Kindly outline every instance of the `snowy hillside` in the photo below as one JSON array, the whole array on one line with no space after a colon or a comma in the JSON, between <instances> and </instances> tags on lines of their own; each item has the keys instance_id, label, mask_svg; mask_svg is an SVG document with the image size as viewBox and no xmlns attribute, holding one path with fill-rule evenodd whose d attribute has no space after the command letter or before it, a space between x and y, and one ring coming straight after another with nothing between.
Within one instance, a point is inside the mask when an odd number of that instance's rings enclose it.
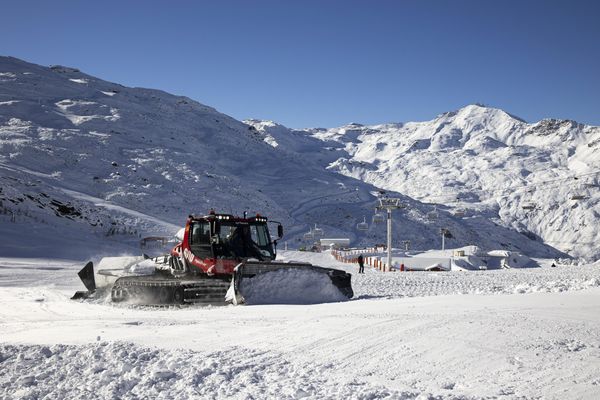
<instances>
[{"instance_id":1,"label":"snowy hillside","mask_svg":"<svg viewBox=\"0 0 600 400\"><path fill-rule=\"evenodd\" d=\"M301 241L304 233L317 222L328 237L349 237L354 246L385 242L385 227L371 224L365 233L355 227L363 218L372 219L378 188L397 190L408 207L396 215L394 226L395 246L400 246L402 240L410 240L414 250L440 247L440 227L452 232L446 246L453 247L475 244L483 248L518 250L533 256L555 257L562 254L553 247L569 250L568 246L548 246L539 239L577 242L591 239L597 232L588 205L597 197L591 196L581 202L557 205L558 216L579 213L584 220L568 219L560 223L566 236L548 236L542 229L543 212L522 212L518 190L500 199L485 193L498 193L499 185L521 185L531 179L524 171L526 161L542 157L531 143L510 147L519 138L508 125L526 126L506 115L504 130L477 147L476 135L460 137L449 127L456 119L468 127L499 124L492 114L485 121L457 113L439 117L449 122L438 131L439 139L425 139L436 130L422 127L433 123L365 127L354 125L338 129L295 132L275 124L256 121L245 124L195 101L156 90L126 87L84 74L76 69L61 66L43 67L8 57L0 57L0 251L5 256L50 256L82 259L106 254L139 252L139 237L174 234L190 213L205 213L211 208L237 214L259 212L283 223L287 230L284 239L293 249L310 243ZM437 218L431 218L433 206L413 200L410 196L430 202L447 193L465 195L464 204L469 205L468 219L448 212L440 206ZM561 150L547 151L547 166L568 161L571 150L563 146ZM562 174L536 164L528 167L538 181ZM592 148L576 152L580 163L593 164ZM510 144L476 158L477 151L500 142ZM598 134L593 128L580 127L578 138ZM513 162L494 161L504 151ZM571 170L584 171L586 167L573 163ZM483 165L494 164L485 175ZM539 190L533 200L546 196ZM574 246L574 254L586 254Z\"/></svg>"},{"instance_id":2,"label":"snowy hillside","mask_svg":"<svg viewBox=\"0 0 600 400\"><path fill-rule=\"evenodd\" d=\"M600 209L600 128L582 125L573 121L545 120L531 125L501 110L477 105L471 105L454 112L444 113L431 121L367 126L352 124L338 128L295 131L266 121L247 121L263 133L265 142L302 153L304 144L319 139L328 153L311 157L329 170L362 180L386 190L396 191L430 204L431 215L452 215L465 221L481 216L573 255L597 259L600 255L600 230L598 224ZM289 138L301 138L291 143Z\"/></svg>"},{"instance_id":3,"label":"snowy hillside","mask_svg":"<svg viewBox=\"0 0 600 400\"><path fill-rule=\"evenodd\" d=\"M114 238L117 242L136 243L140 235L175 233L189 213L205 213L212 207L225 212L262 212L290 227L302 223L302 215L293 217L290 213L308 199L333 197L339 203L339 213L350 214L342 203L353 204L370 198L368 185L356 185L356 181L298 161L264 143L251 127L187 98L170 95L160 91L127 87L103 81L66 67L45 68L4 56L0 61L0 151L2 218L16 225L3 223L1 235L9 240L16 237L14 246L7 246L3 252L11 252L25 238L32 239L32 233L40 232L40 237L66 235L72 231L84 236L88 248ZM298 230L308 229L308 222Z\"/></svg>"}]
</instances>

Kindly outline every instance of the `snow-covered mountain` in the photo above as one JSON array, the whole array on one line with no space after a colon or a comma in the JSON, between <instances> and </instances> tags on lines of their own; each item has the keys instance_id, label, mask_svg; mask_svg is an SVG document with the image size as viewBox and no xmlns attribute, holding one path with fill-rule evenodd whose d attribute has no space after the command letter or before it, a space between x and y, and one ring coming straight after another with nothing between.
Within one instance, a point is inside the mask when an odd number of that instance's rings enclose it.
<instances>
[{"instance_id":1,"label":"snow-covered mountain","mask_svg":"<svg viewBox=\"0 0 600 400\"><path fill-rule=\"evenodd\" d=\"M325 199L330 195L339 202L337 213L350 214L343 203L353 204L370 198L368 185L356 186L355 180L300 161L289 155L275 150L261 140L253 128L185 97L174 96L157 90L128 88L92 77L72 68L57 66L46 68L3 56L0 60L0 159L2 190L0 199L6 220L15 221L17 225L2 223L2 236L20 238L14 242L21 243L32 237L31 229L44 231L40 236L94 233L86 241L86 246L94 247L95 242L114 239L118 242L136 243L139 235L174 233L190 213L206 213L212 207L223 212L261 212L283 222L288 227L308 230L308 222L302 226L303 215L291 217L291 212L300 208L300 202L320 196ZM310 222L328 220L315 216ZM339 228L330 227L338 235Z\"/></svg>"},{"instance_id":2,"label":"snow-covered mountain","mask_svg":"<svg viewBox=\"0 0 600 400\"><path fill-rule=\"evenodd\" d=\"M9 57L0 57L0 249L1 255L88 257L93 254L135 251L140 236L174 234L190 213L206 213L210 208L240 214L244 211L263 213L287 226L285 239L293 248L302 245L302 235L317 222L329 237L347 236L357 245L385 242L385 227L371 224L367 232L357 230L355 225L365 217L370 221L379 189L402 198L408 207L396 214L394 222L395 245L409 239L414 249L438 248L440 227L449 229L448 246L478 245L490 249L516 249L533 256L559 256L566 246L546 245L540 238L555 240L541 231L543 212L522 211L521 190L535 176L537 181L564 177L568 171L583 173L585 166L568 164L575 154L586 166L594 163L593 146L587 153L558 142L576 129L556 127L557 137L543 139L557 147L544 153L520 135L520 128L539 136L549 130L530 126L497 110L470 107L427 123L365 127L354 124L339 129L294 131L272 123L257 121L240 122L193 100L156 90L126 87L84 74L76 69L61 66L43 67ZM556 207L569 215L579 211L588 218L586 230L568 230L572 253L590 255L576 242L598 237L591 211L597 196L590 194L573 209L561 203ZM467 209L467 217L452 214L453 205L434 196L457 195ZM573 143L598 133L596 128L580 127ZM530 194L539 209L545 204L541 191ZM565 171L552 171L550 166L566 164ZM478 139L474 132L491 132ZM503 123L495 114L506 115ZM438 207L421 201L441 203ZM492 135L492 128L504 129ZM525 168L528 161L536 165Z\"/></svg>"},{"instance_id":3,"label":"snow-covered mountain","mask_svg":"<svg viewBox=\"0 0 600 400\"><path fill-rule=\"evenodd\" d=\"M543 241L572 255L596 258L600 257L600 231L598 222L600 215L600 128L579 124L573 121L549 119L530 124L501 110L478 105L470 105L457 111L445 113L430 121L368 126L353 124L331 129L310 129L294 131L271 122L261 121L247 121L263 134L267 143L291 148L301 153L304 143L318 139L329 152L329 157L318 157L317 161L329 170L362 180L386 190L396 191L436 206L436 212L447 212L465 220L484 215L497 223ZM290 144L290 137L301 138Z\"/></svg>"}]
</instances>

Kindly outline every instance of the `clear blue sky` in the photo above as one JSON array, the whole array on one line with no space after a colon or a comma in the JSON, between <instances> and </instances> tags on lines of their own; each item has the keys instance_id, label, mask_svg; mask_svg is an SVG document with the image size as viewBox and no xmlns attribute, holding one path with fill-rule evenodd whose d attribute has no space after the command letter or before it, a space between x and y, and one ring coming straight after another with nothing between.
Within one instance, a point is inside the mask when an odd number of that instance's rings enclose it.
<instances>
[{"instance_id":1,"label":"clear blue sky","mask_svg":"<svg viewBox=\"0 0 600 400\"><path fill-rule=\"evenodd\" d=\"M600 126L600 1L348 1L109 1L51 1L7 0L0 2L0 53L43 65L60 64L77 67L90 74L125 85L156 88L192 98L239 119L250 118L272 119L291 127L334 127L350 122L375 123L430 119L439 113L477 102L500 108L533 122L546 117L567 118Z\"/></svg>"}]
</instances>

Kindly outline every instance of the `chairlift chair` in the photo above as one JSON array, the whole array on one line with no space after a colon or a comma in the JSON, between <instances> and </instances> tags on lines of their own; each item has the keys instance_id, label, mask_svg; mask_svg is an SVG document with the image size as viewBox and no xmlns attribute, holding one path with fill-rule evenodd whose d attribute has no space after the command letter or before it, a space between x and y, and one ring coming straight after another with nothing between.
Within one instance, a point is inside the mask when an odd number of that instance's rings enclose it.
<instances>
[{"instance_id":1,"label":"chairlift chair","mask_svg":"<svg viewBox=\"0 0 600 400\"><path fill-rule=\"evenodd\" d=\"M583 194L579 193L574 193L576 194L571 195L570 199L573 200L581 200L585 199L585 196Z\"/></svg>"},{"instance_id":2,"label":"chairlift chair","mask_svg":"<svg viewBox=\"0 0 600 400\"><path fill-rule=\"evenodd\" d=\"M366 217L363 217L363 222L359 222L356 226L357 230L362 231L367 231L369 227L367 223L366 222Z\"/></svg>"},{"instance_id":3,"label":"chairlift chair","mask_svg":"<svg viewBox=\"0 0 600 400\"><path fill-rule=\"evenodd\" d=\"M427 216L428 220L432 221L437 219L438 217L437 207L434 207L434 210L427 213Z\"/></svg>"},{"instance_id":4,"label":"chairlift chair","mask_svg":"<svg viewBox=\"0 0 600 400\"><path fill-rule=\"evenodd\" d=\"M522 205L522 209L525 210L535 210L536 208L535 204L531 202L527 202Z\"/></svg>"},{"instance_id":5,"label":"chairlift chair","mask_svg":"<svg viewBox=\"0 0 600 400\"><path fill-rule=\"evenodd\" d=\"M461 218L465 216L466 213L464 209L461 208L454 211L454 216L459 217Z\"/></svg>"},{"instance_id":6,"label":"chairlift chair","mask_svg":"<svg viewBox=\"0 0 600 400\"><path fill-rule=\"evenodd\" d=\"M575 186L573 186L571 193L570 199L575 201L582 200L586 198L587 190L585 184L582 183Z\"/></svg>"},{"instance_id":7,"label":"chairlift chair","mask_svg":"<svg viewBox=\"0 0 600 400\"><path fill-rule=\"evenodd\" d=\"M600 186L600 183L599 183L597 178L587 178L584 183L584 186L587 188L595 188Z\"/></svg>"},{"instance_id":8,"label":"chairlift chair","mask_svg":"<svg viewBox=\"0 0 600 400\"><path fill-rule=\"evenodd\" d=\"M312 231L315 238L323 236L324 232L323 233L323 229L317 227L317 224L315 224L315 228Z\"/></svg>"},{"instance_id":9,"label":"chairlift chair","mask_svg":"<svg viewBox=\"0 0 600 400\"><path fill-rule=\"evenodd\" d=\"M384 222L385 218L383 214L378 212L377 212L373 215L372 220L372 222L376 224Z\"/></svg>"}]
</instances>

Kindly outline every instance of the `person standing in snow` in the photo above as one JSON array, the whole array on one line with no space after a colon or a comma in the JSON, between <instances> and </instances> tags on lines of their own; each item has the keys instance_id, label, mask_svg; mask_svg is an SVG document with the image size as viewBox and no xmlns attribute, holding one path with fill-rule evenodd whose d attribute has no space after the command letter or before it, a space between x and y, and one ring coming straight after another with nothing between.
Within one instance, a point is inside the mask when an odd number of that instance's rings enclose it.
<instances>
[{"instance_id":1,"label":"person standing in snow","mask_svg":"<svg viewBox=\"0 0 600 400\"><path fill-rule=\"evenodd\" d=\"M362 255L363 254L360 254L357 259L359 266L359 273L364 273L364 259Z\"/></svg>"}]
</instances>

